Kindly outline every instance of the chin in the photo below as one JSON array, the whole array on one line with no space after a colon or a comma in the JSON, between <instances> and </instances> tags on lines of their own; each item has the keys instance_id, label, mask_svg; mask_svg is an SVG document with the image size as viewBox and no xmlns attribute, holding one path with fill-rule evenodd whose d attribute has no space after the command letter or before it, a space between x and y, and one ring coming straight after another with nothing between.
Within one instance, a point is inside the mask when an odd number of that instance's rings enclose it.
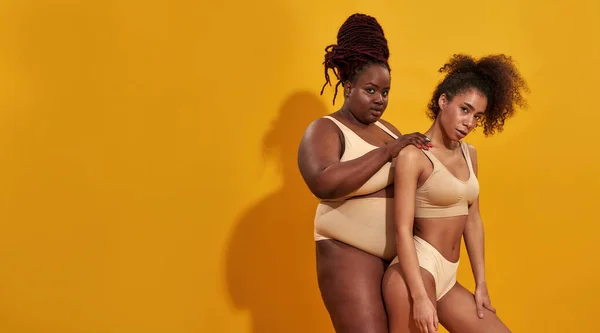
<instances>
[{"instance_id":1,"label":"chin","mask_svg":"<svg viewBox=\"0 0 600 333\"><path fill-rule=\"evenodd\" d=\"M455 129L446 132L446 136L453 141L459 142L467 137L469 133L463 135Z\"/></svg>"},{"instance_id":2,"label":"chin","mask_svg":"<svg viewBox=\"0 0 600 333\"><path fill-rule=\"evenodd\" d=\"M362 123L367 124L371 124L377 122L379 118L374 116L370 114L369 114L367 115L366 115L360 119L359 119Z\"/></svg>"}]
</instances>

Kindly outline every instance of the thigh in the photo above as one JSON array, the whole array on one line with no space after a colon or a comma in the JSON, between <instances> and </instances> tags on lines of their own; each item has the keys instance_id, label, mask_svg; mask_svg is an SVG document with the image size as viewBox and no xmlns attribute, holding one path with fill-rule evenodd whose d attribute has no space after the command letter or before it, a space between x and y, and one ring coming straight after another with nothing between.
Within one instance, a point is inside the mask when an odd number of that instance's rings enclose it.
<instances>
[{"instance_id":1,"label":"thigh","mask_svg":"<svg viewBox=\"0 0 600 333\"><path fill-rule=\"evenodd\" d=\"M318 283L324 303L328 311L335 329L336 333L387 333L387 317L383 301L381 289L381 283L387 264L382 259L340 242L333 240L320 240L316 244Z\"/></svg>"},{"instance_id":2,"label":"thigh","mask_svg":"<svg viewBox=\"0 0 600 333\"><path fill-rule=\"evenodd\" d=\"M450 333L478 333L482 332L491 333L509 333L510 331L499 318L496 314L484 308L484 317L480 319L477 315L475 300L474 295L457 282L452 289L438 301L438 316L441 323Z\"/></svg>"},{"instance_id":3,"label":"thigh","mask_svg":"<svg viewBox=\"0 0 600 333\"><path fill-rule=\"evenodd\" d=\"M411 333L420 331L415 325L413 320L412 305L412 300L410 296L408 288L403 278L399 265L395 263L388 268L384 276L382 287L388 316L389 328L390 333L405 332ZM420 268L425 287L428 295L435 308L436 302L435 282L432 275L426 269Z\"/></svg>"}]
</instances>

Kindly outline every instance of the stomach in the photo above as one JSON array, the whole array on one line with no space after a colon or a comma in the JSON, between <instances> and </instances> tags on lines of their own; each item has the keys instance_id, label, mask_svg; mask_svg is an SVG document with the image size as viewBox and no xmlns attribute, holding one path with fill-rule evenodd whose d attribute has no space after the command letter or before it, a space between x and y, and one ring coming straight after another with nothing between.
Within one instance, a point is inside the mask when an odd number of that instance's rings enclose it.
<instances>
[{"instance_id":1,"label":"stomach","mask_svg":"<svg viewBox=\"0 0 600 333\"><path fill-rule=\"evenodd\" d=\"M425 240L439 251L441 255L451 262L458 262L460 255L461 241L468 217L467 215L442 218L415 218L413 230L413 234Z\"/></svg>"},{"instance_id":2,"label":"stomach","mask_svg":"<svg viewBox=\"0 0 600 333\"><path fill-rule=\"evenodd\" d=\"M414 218L413 234L425 240L433 246L450 262L458 262L460 255L462 236L469 216L467 215L442 218ZM385 188L370 194L348 198L345 201L349 203L355 200L368 202L378 198L387 200L384 209L383 204L379 204L379 208L375 210L382 216L376 220L386 220L385 224L379 224L377 232L381 235L384 234L387 236L378 238L378 241L386 241L386 251L378 251L378 255L387 259L395 250L390 249L390 245L396 242L390 235L393 234L395 229L392 210L394 194L394 185L392 184ZM356 233L353 240L361 238L360 235L368 234L372 235L374 230L367 231L364 224L364 220L359 217L362 209L369 209L361 201L361 204L354 205L350 203L353 213L348 215L357 218L352 224L347 222ZM357 241L351 241L352 245L359 248L373 248L372 244L366 246ZM372 213L377 204L370 207ZM387 212L382 214L382 209ZM370 242L374 242L373 236Z\"/></svg>"},{"instance_id":3,"label":"stomach","mask_svg":"<svg viewBox=\"0 0 600 333\"><path fill-rule=\"evenodd\" d=\"M385 260L391 260L395 257L397 252L396 248L392 208L393 202L391 198L372 196L364 196L347 200L334 202L323 202L319 203L316 211L314 223L315 240L322 240L328 238L337 240Z\"/></svg>"}]
</instances>

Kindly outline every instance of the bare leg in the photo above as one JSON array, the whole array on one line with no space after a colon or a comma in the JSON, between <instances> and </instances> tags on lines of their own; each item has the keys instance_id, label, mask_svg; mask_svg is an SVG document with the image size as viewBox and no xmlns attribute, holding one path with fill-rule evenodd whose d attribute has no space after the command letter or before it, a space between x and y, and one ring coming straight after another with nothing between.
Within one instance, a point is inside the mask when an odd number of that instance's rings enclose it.
<instances>
[{"instance_id":1,"label":"bare leg","mask_svg":"<svg viewBox=\"0 0 600 333\"><path fill-rule=\"evenodd\" d=\"M452 289L438 301L438 317L442 325L451 333L510 333L510 331L503 323L496 314L484 308L484 316L481 320L477 315L474 295L457 282Z\"/></svg>"},{"instance_id":2,"label":"bare leg","mask_svg":"<svg viewBox=\"0 0 600 333\"><path fill-rule=\"evenodd\" d=\"M390 333L409 333L420 332L413 321L412 304L412 300L409 294L408 288L402 276L399 265L396 263L389 267L384 276L382 287L389 320L389 329ZM421 267L421 272L427 293L435 308L436 305L435 283L432 275L426 270Z\"/></svg>"},{"instance_id":3,"label":"bare leg","mask_svg":"<svg viewBox=\"0 0 600 333\"><path fill-rule=\"evenodd\" d=\"M319 286L324 303L330 315L336 333L387 333L387 317L382 297L381 284L387 263L381 259L351 246L334 240L323 240L316 242L317 270Z\"/></svg>"}]
</instances>

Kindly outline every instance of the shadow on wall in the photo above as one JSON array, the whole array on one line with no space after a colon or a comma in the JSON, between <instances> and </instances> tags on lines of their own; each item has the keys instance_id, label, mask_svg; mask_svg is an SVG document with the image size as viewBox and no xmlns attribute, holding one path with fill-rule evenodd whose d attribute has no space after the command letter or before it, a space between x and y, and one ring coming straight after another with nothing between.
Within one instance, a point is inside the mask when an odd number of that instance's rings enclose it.
<instances>
[{"instance_id":1,"label":"shadow on wall","mask_svg":"<svg viewBox=\"0 0 600 333\"><path fill-rule=\"evenodd\" d=\"M297 163L298 146L305 129L314 120L326 114L328 110L316 94L306 92L298 92L291 95L283 104L271 129L264 137L263 146L267 158L277 158L284 183L281 188L269 195L245 212L235 224L228 246L226 275L229 293L236 309L250 311L252 319L252 333L318 333L333 332L329 317L320 297L316 276L315 249L313 237L313 220L317 202L305 185L298 170Z\"/></svg>"}]
</instances>

